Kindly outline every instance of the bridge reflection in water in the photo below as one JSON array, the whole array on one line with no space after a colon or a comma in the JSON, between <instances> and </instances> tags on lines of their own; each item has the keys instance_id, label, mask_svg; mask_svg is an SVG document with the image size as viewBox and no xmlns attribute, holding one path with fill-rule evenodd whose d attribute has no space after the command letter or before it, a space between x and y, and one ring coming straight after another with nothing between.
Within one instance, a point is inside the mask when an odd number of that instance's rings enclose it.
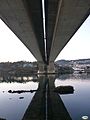
<instances>
[{"instance_id":1,"label":"bridge reflection in water","mask_svg":"<svg viewBox=\"0 0 90 120\"><path fill-rule=\"evenodd\" d=\"M63 102L58 94L59 93L54 92L55 86L54 87L55 76L53 75L54 76L50 75L52 76L43 75L45 76L40 76L38 80L39 84L38 89L33 98L24 115L23 120L72 120L66 108L65 107Z\"/></svg>"}]
</instances>

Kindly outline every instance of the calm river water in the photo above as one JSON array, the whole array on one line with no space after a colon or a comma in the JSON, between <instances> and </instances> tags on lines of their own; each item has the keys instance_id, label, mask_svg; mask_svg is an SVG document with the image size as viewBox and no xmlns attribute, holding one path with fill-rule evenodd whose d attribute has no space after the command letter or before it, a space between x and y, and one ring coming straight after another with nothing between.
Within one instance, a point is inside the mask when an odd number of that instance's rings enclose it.
<instances>
[{"instance_id":1,"label":"calm river water","mask_svg":"<svg viewBox=\"0 0 90 120\"><path fill-rule=\"evenodd\" d=\"M25 81L22 82L21 80L21 82L17 80L17 83L16 81L12 82L8 82L4 81L0 82L0 118L3 118L7 120L21 120L25 112L33 97L35 93L36 92L32 93L28 92L29 93L20 93L22 94L14 93L10 93L7 91L12 90L12 91L15 90L13 91L22 90L36 90L38 87L38 82L34 82L34 80L28 81L27 82Z\"/></svg>"},{"instance_id":2,"label":"calm river water","mask_svg":"<svg viewBox=\"0 0 90 120\"><path fill-rule=\"evenodd\" d=\"M31 92L25 93L20 93L22 94L14 93L10 93L7 91L12 90L36 90L38 88L38 84L39 84L37 79L33 80L35 79L33 77L28 80L24 80L23 82L19 80L15 81L4 81L0 80L1 81L0 84L0 118L5 118L7 120L21 120L25 112L33 97L35 93L36 92L30 93ZM55 80L55 84L56 88L58 86L64 85L69 85L73 86L74 90L74 93L72 94L67 94L61 95L59 94L62 99L62 100L72 119L73 120L81 120L82 116L88 116L90 120L90 75L84 74L75 74L73 75L61 75L57 78Z\"/></svg>"},{"instance_id":3,"label":"calm river water","mask_svg":"<svg viewBox=\"0 0 90 120\"><path fill-rule=\"evenodd\" d=\"M74 93L72 94L60 95L64 104L70 115L72 119L73 120L81 120L82 116L88 116L90 120L90 75L84 74L76 74L72 75L64 75L58 76L60 77L56 79L55 82L55 86L65 85L64 86L70 85L74 87Z\"/></svg>"}]
</instances>

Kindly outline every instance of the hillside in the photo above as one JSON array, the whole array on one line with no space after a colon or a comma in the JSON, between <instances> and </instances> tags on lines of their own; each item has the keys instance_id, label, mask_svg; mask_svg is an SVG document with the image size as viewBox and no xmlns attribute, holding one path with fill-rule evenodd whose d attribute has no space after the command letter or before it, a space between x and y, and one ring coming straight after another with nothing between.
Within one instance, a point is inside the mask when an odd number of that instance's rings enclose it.
<instances>
[{"instance_id":1,"label":"hillside","mask_svg":"<svg viewBox=\"0 0 90 120\"><path fill-rule=\"evenodd\" d=\"M59 60L55 62L55 64L63 66L64 64L64 66L67 65L82 64L87 64L85 65L90 64L90 59L79 59L77 60Z\"/></svg>"},{"instance_id":2,"label":"hillside","mask_svg":"<svg viewBox=\"0 0 90 120\"><path fill-rule=\"evenodd\" d=\"M64 71L64 74L67 69L67 73L68 72L71 73L73 71L75 73L90 73L90 59L79 59L77 60L59 60L55 62L55 66L57 71L62 71L60 72ZM69 67L69 68L68 69L68 67ZM70 72L70 71L71 71L71 72Z\"/></svg>"}]
</instances>

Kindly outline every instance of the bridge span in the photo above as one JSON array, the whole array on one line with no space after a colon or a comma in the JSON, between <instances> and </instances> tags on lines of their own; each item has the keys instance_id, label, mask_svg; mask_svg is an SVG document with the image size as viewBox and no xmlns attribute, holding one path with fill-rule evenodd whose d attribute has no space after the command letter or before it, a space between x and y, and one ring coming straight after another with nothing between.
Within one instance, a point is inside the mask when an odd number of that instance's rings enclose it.
<instances>
[{"instance_id":1,"label":"bridge span","mask_svg":"<svg viewBox=\"0 0 90 120\"><path fill-rule=\"evenodd\" d=\"M89 16L90 12L90 0L44 0L0 0L0 17L16 35L25 45L31 52L37 60L39 63L43 72L44 65L48 65L50 70L54 69L52 68L51 67L54 61L60 52L79 28L88 16ZM43 9L44 9L44 13L45 15L43 17ZM44 4L44 8L42 9L43 5ZM46 33L46 37L45 35Z\"/></svg>"},{"instance_id":2,"label":"bridge span","mask_svg":"<svg viewBox=\"0 0 90 120\"><path fill-rule=\"evenodd\" d=\"M86 19L90 14L90 0L0 0L0 17L14 33L29 50L34 56L37 60L39 64L39 71L41 72L45 72L45 71L53 73L54 71L54 61L58 55L65 46L80 27ZM60 97L52 91L52 88L54 88L54 81L48 79L48 83L46 85L47 79L46 77L45 80L43 80L39 81L39 88L34 97L30 106L33 106L32 108L30 107L30 110L28 107L30 113L28 113L28 109L23 119L26 120L45 120L49 119L56 120L71 120L71 118L66 109ZM50 105L51 109L48 109L50 111L47 111L48 105L50 102L51 103ZM34 118L35 116L31 113L37 111L36 112L36 118ZM40 102L40 105L36 105L36 101ZM41 106L42 101L43 102L43 106ZM47 118L47 113L48 115L50 118ZM51 118L52 114L54 118ZM33 115L29 117L28 115ZM30 119L28 118L33 117ZM45 101L44 99L45 96ZM52 106L53 103L53 108ZM55 112L58 111L57 113ZM41 117L40 119L38 118ZM34 107L34 111L33 110Z\"/></svg>"}]
</instances>

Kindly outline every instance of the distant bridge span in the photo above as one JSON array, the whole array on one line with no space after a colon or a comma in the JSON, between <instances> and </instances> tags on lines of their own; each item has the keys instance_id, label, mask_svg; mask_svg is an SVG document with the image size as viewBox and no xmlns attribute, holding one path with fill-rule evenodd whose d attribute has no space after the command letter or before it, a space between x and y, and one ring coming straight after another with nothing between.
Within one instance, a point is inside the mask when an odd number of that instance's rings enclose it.
<instances>
[{"instance_id":1,"label":"distant bridge span","mask_svg":"<svg viewBox=\"0 0 90 120\"><path fill-rule=\"evenodd\" d=\"M47 65L52 63L60 52L71 38L82 24L89 15L90 13L90 0L46 0L44 1L45 5L45 17L46 37L46 45L45 44L44 37L43 24L42 5L42 0L0 0L0 17L9 27L25 45L31 52L40 63L45 64ZM46 50L46 55L45 56L45 52Z\"/></svg>"}]
</instances>

